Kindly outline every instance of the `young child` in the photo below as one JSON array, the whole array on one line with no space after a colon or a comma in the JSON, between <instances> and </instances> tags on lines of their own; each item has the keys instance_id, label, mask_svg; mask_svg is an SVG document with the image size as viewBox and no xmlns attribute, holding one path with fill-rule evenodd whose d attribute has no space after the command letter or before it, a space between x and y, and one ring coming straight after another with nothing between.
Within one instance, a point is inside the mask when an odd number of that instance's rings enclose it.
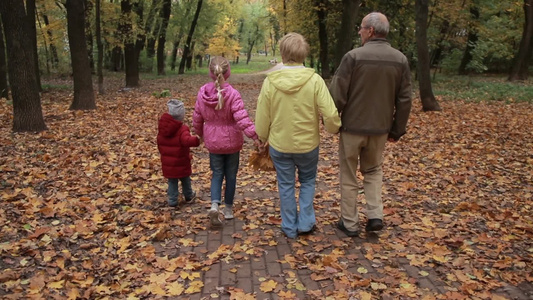
<instances>
[{"instance_id":1,"label":"young child","mask_svg":"<svg viewBox=\"0 0 533 300\"><path fill-rule=\"evenodd\" d=\"M158 130L157 143L161 158L163 176L168 179L168 205L175 208L178 204L179 191L178 188L178 180L181 182L183 195L186 203L191 203L196 197L196 193L192 190L190 176L192 172L191 167L191 160L190 147L196 147L200 145L200 139L196 136L191 136L189 127L183 123L185 112L184 103L176 99L171 99L167 102L168 108L168 113L164 113L159 119Z\"/></svg>"},{"instance_id":2,"label":"young child","mask_svg":"<svg viewBox=\"0 0 533 300\"><path fill-rule=\"evenodd\" d=\"M208 215L212 226L222 226L218 211L221 200L222 179L226 180L224 197L225 205L223 212L225 219L233 219L233 205L236 186L236 178L239 165L239 156L244 142L243 133L248 137L254 140L255 145L260 146L253 122L249 118L239 92L225 81L230 77L230 64L224 57L212 57L209 67L210 76L214 81L203 85L199 90L193 116L193 126L196 133L204 140L205 146L209 150L210 166L212 171L211 190L211 201L212 205Z\"/></svg>"}]
</instances>

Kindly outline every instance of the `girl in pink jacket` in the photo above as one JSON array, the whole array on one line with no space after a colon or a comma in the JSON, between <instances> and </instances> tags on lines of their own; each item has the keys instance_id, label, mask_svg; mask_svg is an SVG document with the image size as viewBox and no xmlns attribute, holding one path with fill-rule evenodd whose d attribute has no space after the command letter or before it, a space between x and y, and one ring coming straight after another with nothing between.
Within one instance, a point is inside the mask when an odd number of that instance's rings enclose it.
<instances>
[{"instance_id":1,"label":"girl in pink jacket","mask_svg":"<svg viewBox=\"0 0 533 300\"><path fill-rule=\"evenodd\" d=\"M223 212L225 219L230 219L234 218L232 209L236 187L236 178L239 165L239 157L244 141L243 132L248 137L254 140L256 146L261 146L253 123L249 118L239 92L225 81L230 77L230 64L224 57L212 57L209 67L210 76L214 81L203 85L199 90L193 116L193 127L197 135L204 139L205 147L209 150L210 166L212 171L211 188L211 201L212 205L208 215L212 226L222 226L218 211L221 200L222 181L226 180L224 197L225 205Z\"/></svg>"}]
</instances>

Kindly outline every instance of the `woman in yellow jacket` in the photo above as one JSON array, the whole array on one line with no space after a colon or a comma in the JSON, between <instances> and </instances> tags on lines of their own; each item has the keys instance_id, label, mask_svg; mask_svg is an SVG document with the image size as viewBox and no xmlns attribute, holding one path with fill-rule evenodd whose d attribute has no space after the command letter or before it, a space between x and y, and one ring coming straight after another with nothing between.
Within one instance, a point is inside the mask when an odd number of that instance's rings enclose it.
<instances>
[{"instance_id":1,"label":"woman in yellow jacket","mask_svg":"<svg viewBox=\"0 0 533 300\"><path fill-rule=\"evenodd\" d=\"M309 46L302 35L295 33L289 33L280 40L280 50L284 66L279 70L269 73L263 83L258 100L255 122L257 133L261 141L268 142L270 155L276 169L281 207L281 228L287 237L296 238L298 234L309 234L316 228L316 221L313 203L319 151L319 142L320 114L327 131L331 133L338 133L341 123L337 109L324 81L313 69L304 67L303 63L308 54ZM297 169L300 183L299 204L299 213L295 197L295 173Z\"/></svg>"}]
</instances>

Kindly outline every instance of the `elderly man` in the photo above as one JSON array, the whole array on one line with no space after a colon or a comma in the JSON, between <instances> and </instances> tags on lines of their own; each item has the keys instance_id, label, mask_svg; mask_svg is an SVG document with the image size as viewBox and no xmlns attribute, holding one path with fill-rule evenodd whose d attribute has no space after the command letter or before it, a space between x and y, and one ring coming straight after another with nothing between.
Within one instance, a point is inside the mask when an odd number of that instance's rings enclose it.
<instances>
[{"instance_id":1,"label":"elderly man","mask_svg":"<svg viewBox=\"0 0 533 300\"><path fill-rule=\"evenodd\" d=\"M409 65L406 56L391 46L386 39L389 29L389 22L384 14L373 12L364 17L359 32L363 45L345 54L333 78L329 88L342 120L339 149L339 155L341 190L341 217L336 226L347 235L352 237L359 235L359 220L357 204L358 189L356 172L359 163L364 179L363 184L366 202L366 212L367 218L366 231L377 231L383 229L383 207L381 195L383 174L382 170L383 156L386 141L395 142L406 132L406 126L411 108L411 79Z\"/></svg>"}]
</instances>

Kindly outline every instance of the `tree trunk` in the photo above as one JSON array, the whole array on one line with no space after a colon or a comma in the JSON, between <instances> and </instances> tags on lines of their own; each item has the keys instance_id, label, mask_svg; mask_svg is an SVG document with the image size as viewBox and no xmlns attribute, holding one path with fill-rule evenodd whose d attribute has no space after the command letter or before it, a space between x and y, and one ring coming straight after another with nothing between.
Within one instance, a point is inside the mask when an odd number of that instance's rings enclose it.
<instances>
[{"instance_id":1,"label":"tree trunk","mask_svg":"<svg viewBox=\"0 0 533 300\"><path fill-rule=\"evenodd\" d=\"M255 39L251 41L250 41L248 45L247 58L246 63L248 66L250 59L251 61L251 54L253 47L255 43Z\"/></svg>"},{"instance_id":2,"label":"tree trunk","mask_svg":"<svg viewBox=\"0 0 533 300\"><path fill-rule=\"evenodd\" d=\"M96 40L98 52L97 70L98 82L98 91L101 96L105 93L104 85L103 70L103 46L101 34L101 14L102 14L100 6L102 0L95 0L96 9L95 16L95 20Z\"/></svg>"},{"instance_id":3,"label":"tree trunk","mask_svg":"<svg viewBox=\"0 0 533 300\"><path fill-rule=\"evenodd\" d=\"M94 47L93 42L93 35L92 31L90 17L91 19L91 15L93 8L93 3L91 2L95 0L82 0L85 5L85 26L86 40L87 46L86 46L89 59L89 63L91 71L91 74L95 74L95 66L93 50Z\"/></svg>"},{"instance_id":4,"label":"tree trunk","mask_svg":"<svg viewBox=\"0 0 533 300\"><path fill-rule=\"evenodd\" d=\"M429 53L427 43L427 29L428 7L428 0L416 0L415 4L416 16L416 39L418 58L418 64L417 64L420 95L424 112L425 111L440 111L441 109L433 93L431 84L430 63Z\"/></svg>"},{"instance_id":5,"label":"tree trunk","mask_svg":"<svg viewBox=\"0 0 533 300\"><path fill-rule=\"evenodd\" d=\"M69 109L74 110L83 110L96 109L95 97L93 89L92 77L87 48L85 29L85 10L84 1L76 0L66 0L67 20L67 27L73 72L74 90L74 98Z\"/></svg>"},{"instance_id":6,"label":"tree trunk","mask_svg":"<svg viewBox=\"0 0 533 300\"><path fill-rule=\"evenodd\" d=\"M145 32L142 30L138 30L137 37L137 39L135 43L135 52L136 62L139 66L139 62L140 54L144 47L145 46L146 36ZM142 28L143 26L143 9L144 5L142 0L138 0L140 1L134 2L133 6L134 10L137 15L137 28Z\"/></svg>"},{"instance_id":7,"label":"tree trunk","mask_svg":"<svg viewBox=\"0 0 533 300\"><path fill-rule=\"evenodd\" d=\"M338 34L336 51L334 61L334 70L336 70L340 63L344 55L353 48L353 39L357 17L359 11L359 7L361 0L342 0L343 4L343 7L341 23Z\"/></svg>"},{"instance_id":8,"label":"tree trunk","mask_svg":"<svg viewBox=\"0 0 533 300\"><path fill-rule=\"evenodd\" d=\"M122 65L123 59L123 53L121 47L117 46L113 48L111 55L111 70L115 72L118 72L122 70L123 68L123 63Z\"/></svg>"},{"instance_id":9,"label":"tree trunk","mask_svg":"<svg viewBox=\"0 0 533 300\"><path fill-rule=\"evenodd\" d=\"M179 47L179 45L181 38L180 36L176 41L173 42L173 49L171 55L171 70L174 71L175 69L176 62L178 49Z\"/></svg>"},{"instance_id":10,"label":"tree trunk","mask_svg":"<svg viewBox=\"0 0 533 300\"><path fill-rule=\"evenodd\" d=\"M468 64L470 63L473 57L472 52L475 48L478 38L477 29L470 29L467 40L467 44L459 68L458 73L461 75L465 75L469 73L467 69ZM478 21L476 20L479 19L479 10L476 3L472 2L470 9L470 12L474 21ZM470 26L471 28L474 26Z\"/></svg>"},{"instance_id":11,"label":"tree trunk","mask_svg":"<svg viewBox=\"0 0 533 300\"><path fill-rule=\"evenodd\" d=\"M192 21L189 33L187 38L179 68L178 73L179 74L184 74L185 64L190 51L190 48L192 39L201 9L203 0L198 0L197 7L194 17Z\"/></svg>"},{"instance_id":12,"label":"tree trunk","mask_svg":"<svg viewBox=\"0 0 533 300\"><path fill-rule=\"evenodd\" d=\"M136 57L135 40L133 36L132 29L132 24L130 18L130 14L132 10L132 5L129 0L121 0L121 8L122 14L125 19L121 25L121 33L124 40L124 49L125 69L125 73L126 87L139 87L139 77L138 58Z\"/></svg>"},{"instance_id":13,"label":"tree trunk","mask_svg":"<svg viewBox=\"0 0 533 300\"><path fill-rule=\"evenodd\" d=\"M37 19L36 19L39 26L39 32L42 34L43 38L43 47L41 47L45 52L45 60L46 70L46 74L50 75L50 63L51 59L49 53L48 48L45 31L43 29L41 22L39 18L39 14L36 15Z\"/></svg>"},{"instance_id":14,"label":"tree trunk","mask_svg":"<svg viewBox=\"0 0 533 300\"><path fill-rule=\"evenodd\" d=\"M158 35L160 24L161 23L159 18L155 18L156 12L157 12L161 2L161 0L153 0L152 5L149 12L145 28L145 31L148 35L146 48L147 56L152 64L152 60L155 55L155 50L156 38ZM152 65L149 66L150 72L152 69Z\"/></svg>"},{"instance_id":15,"label":"tree trunk","mask_svg":"<svg viewBox=\"0 0 533 300\"><path fill-rule=\"evenodd\" d=\"M36 74L35 74L37 82L37 87L40 92L42 89L40 81L40 77L39 64L37 48L37 42L36 19L36 7L35 0L26 0L27 20L29 25L31 42L34 59L35 69Z\"/></svg>"},{"instance_id":16,"label":"tree trunk","mask_svg":"<svg viewBox=\"0 0 533 300\"><path fill-rule=\"evenodd\" d=\"M191 71L192 67L193 57L192 53L194 53L195 46L195 42L192 42L192 43L189 54L188 55L186 63L186 69L189 71Z\"/></svg>"},{"instance_id":17,"label":"tree trunk","mask_svg":"<svg viewBox=\"0 0 533 300\"><path fill-rule=\"evenodd\" d=\"M35 76L35 67L31 41L30 30L23 1L17 0L0 0L0 13L2 20L6 40L8 64L9 80L11 88L13 101L13 131L18 132L28 131L29 132L36 132L46 130L47 128L44 121L39 93Z\"/></svg>"},{"instance_id":18,"label":"tree trunk","mask_svg":"<svg viewBox=\"0 0 533 300\"><path fill-rule=\"evenodd\" d=\"M59 61L57 49L54 44L54 42L53 35L51 30L47 30L47 34L50 42L51 62L53 67L56 68L58 67ZM47 28L49 28L50 23L47 15L43 13L43 20Z\"/></svg>"},{"instance_id":19,"label":"tree trunk","mask_svg":"<svg viewBox=\"0 0 533 300\"><path fill-rule=\"evenodd\" d=\"M165 57L166 57L164 52L166 40L166 36L171 10L171 0L163 0L163 5L160 16L161 18L161 26L159 32L158 40L157 55L157 65L158 75L165 75Z\"/></svg>"},{"instance_id":20,"label":"tree trunk","mask_svg":"<svg viewBox=\"0 0 533 300\"><path fill-rule=\"evenodd\" d=\"M7 72L6 51L6 47L5 43L3 27L0 18L0 98L3 98L8 99L9 97L9 89L7 80Z\"/></svg>"},{"instance_id":21,"label":"tree trunk","mask_svg":"<svg viewBox=\"0 0 533 300\"><path fill-rule=\"evenodd\" d=\"M318 23L318 32L320 48L319 59L321 67L321 72L322 78L327 79L331 78L331 71L329 66L328 53L328 43L326 23L327 15L326 11L327 7L327 0L317 0L315 5L319 8L317 9Z\"/></svg>"},{"instance_id":22,"label":"tree trunk","mask_svg":"<svg viewBox=\"0 0 533 300\"><path fill-rule=\"evenodd\" d=\"M523 6L525 17L525 21L523 29L522 38L520 43L519 50L516 56L508 79L509 81L522 80L528 80L528 70L531 57L533 50L533 0L524 0L524 6Z\"/></svg>"}]
</instances>

